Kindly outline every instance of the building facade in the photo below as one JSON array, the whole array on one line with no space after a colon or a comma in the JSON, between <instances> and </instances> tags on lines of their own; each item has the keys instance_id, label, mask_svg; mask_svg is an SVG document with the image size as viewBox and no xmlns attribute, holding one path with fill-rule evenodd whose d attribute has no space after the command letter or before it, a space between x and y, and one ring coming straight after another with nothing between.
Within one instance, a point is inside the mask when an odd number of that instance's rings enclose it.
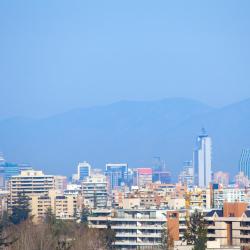
<instances>
[{"instance_id":1,"label":"building facade","mask_svg":"<svg viewBox=\"0 0 250 250\"><path fill-rule=\"evenodd\" d=\"M22 171L21 174L14 176L11 177L8 183L9 198L8 201L10 207L15 204L18 198L19 194L23 193L23 194L28 196L36 194L41 195L43 195L48 194L49 190L54 189L55 189L55 185L54 176L52 175L46 175L41 171L28 170L26 171Z\"/></svg>"},{"instance_id":2,"label":"building facade","mask_svg":"<svg viewBox=\"0 0 250 250\"><path fill-rule=\"evenodd\" d=\"M87 162L85 161L83 162L78 164L77 169L77 177L78 181L80 181L85 180L83 179L87 177L90 176L91 169L91 165Z\"/></svg>"},{"instance_id":3,"label":"building facade","mask_svg":"<svg viewBox=\"0 0 250 250\"><path fill-rule=\"evenodd\" d=\"M239 172L243 172L245 176L247 176L249 180L250 178L250 149L243 149L241 155L239 163Z\"/></svg>"},{"instance_id":4,"label":"building facade","mask_svg":"<svg viewBox=\"0 0 250 250\"><path fill-rule=\"evenodd\" d=\"M85 206L92 208L106 208L108 204L108 187L106 179L106 177L102 175L94 175L96 176L91 176L86 178L82 183L82 194L84 201Z\"/></svg>"},{"instance_id":5,"label":"building facade","mask_svg":"<svg viewBox=\"0 0 250 250\"><path fill-rule=\"evenodd\" d=\"M120 187L128 182L128 164L126 163L109 163L107 164L106 165L106 169L105 174L107 178L110 193L113 189L116 189Z\"/></svg>"},{"instance_id":6,"label":"building facade","mask_svg":"<svg viewBox=\"0 0 250 250\"><path fill-rule=\"evenodd\" d=\"M201 135L198 136L196 144L196 148L194 152L193 163L194 163L195 177L196 183L194 183L200 187L208 187L211 182L211 178L212 156L212 143L211 139L206 133L204 129L203 128Z\"/></svg>"}]
</instances>

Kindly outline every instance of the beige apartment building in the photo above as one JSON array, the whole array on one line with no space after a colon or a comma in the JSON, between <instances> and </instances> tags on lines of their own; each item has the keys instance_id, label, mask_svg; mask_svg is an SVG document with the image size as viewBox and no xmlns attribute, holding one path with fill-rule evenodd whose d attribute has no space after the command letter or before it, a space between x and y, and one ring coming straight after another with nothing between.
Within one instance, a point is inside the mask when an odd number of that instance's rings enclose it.
<instances>
[{"instance_id":1,"label":"beige apartment building","mask_svg":"<svg viewBox=\"0 0 250 250\"><path fill-rule=\"evenodd\" d=\"M42 171L26 170L21 172L19 175L13 176L10 179L8 183L8 189L9 193L8 202L8 206L11 208L15 203L20 193L23 193L28 196L33 195L44 195L48 194L49 190L54 189L55 189L55 183L54 176L52 175L45 175Z\"/></svg>"},{"instance_id":2,"label":"beige apartment building","mask_svg":"<svg viewBox=\"0 0 250 250\"><path fill-rule=\"evenodd\" d=\"M214 210L208 213L205 218L209 225L208 228L208 236L210 241L214 240L219 241L221 246L240 246L244 249L249 249L250 245L250 210L247 209L248 204L240 202L225 202L223 208L219 210Z\"/></svg>"},{"instance_id":3,"label":"beige apartment building","mask_svg":"<svg viewBox=\"0 0 250 250\"><path fill-rule=\"evenodd\" d=\"M49 190L48 194L39 196L40 195L31 195L30 198L31 198L30 203L31 214L36 222L44 218L49 208L51 208L53 214L59 219L64 219L68 220L73 219L76 217L77 212L80 212L81 204L81 200L79 196L77 195L70 194L64 195L60 194L55 190Z\"/></svg>"}]
</instances>

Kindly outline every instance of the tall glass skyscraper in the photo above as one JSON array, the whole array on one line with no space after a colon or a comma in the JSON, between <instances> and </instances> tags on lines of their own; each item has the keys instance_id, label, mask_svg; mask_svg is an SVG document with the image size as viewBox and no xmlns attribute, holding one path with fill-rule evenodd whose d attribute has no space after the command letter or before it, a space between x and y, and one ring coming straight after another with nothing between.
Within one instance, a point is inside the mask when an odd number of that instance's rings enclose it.
<instances>
[{"instance_id":1,"label":"tall glass skyscraper","mask_svg":"<svg viewBox=\"0 0 250 250\"><path fill-rule=\"evenodd\" d=\"M243 149L242 152L241 157L239 163L239 171L244 173L244 175L248 177L249 180L250 178L250 149Z\"/></svg>"},{"instance_id":2,"label":"tall glass skyscraper","mask_svg":"<svg viewBox=\"0 0 250 250\"><path fill-rule=\"evenodd\" d=\"M212 147L212 143L211 139L207 134L205 130L206 129L202 129L202 133L197 138L196 147L194 153L193 160L194 164L195 176L195 184L199 186L200 187L208 187L211 182L211 165L212 165L211 161Z\"/></svg>"}]
</instances>

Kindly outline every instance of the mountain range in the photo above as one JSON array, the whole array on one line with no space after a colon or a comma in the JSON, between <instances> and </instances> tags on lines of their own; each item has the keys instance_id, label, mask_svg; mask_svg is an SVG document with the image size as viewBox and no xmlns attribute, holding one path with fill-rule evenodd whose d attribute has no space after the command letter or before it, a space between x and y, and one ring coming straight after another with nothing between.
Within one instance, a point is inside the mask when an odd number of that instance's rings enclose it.
<instances>
[{"instance_id":1,"label":"mountain range","mask_svg":"<svg viewBox=\"0 0 250 250\"><path fill-rule=\"evenodd\" d=\"M46 118L36 119L17 117L6 119L0 121L0 149L8 160L12 161L29 163L37 169L42 169L47 173L70 175L76 171L77 162L88 160L96 168L104 168L106 162L128 162L130 167L151 167L153 156L159 156L165 161L167 169L176 177L182 167L184 161L191 160L196 139L203 126L212 138L213 145L212 164L213 171L223 170L228 172L232 175L238 171L238 163L242 148L250 148L250 99L219 108L215 108L195 100L180 98L173 98L154 101L122 101L108 105L73 110Z\"/></svg>"}]
</instances>

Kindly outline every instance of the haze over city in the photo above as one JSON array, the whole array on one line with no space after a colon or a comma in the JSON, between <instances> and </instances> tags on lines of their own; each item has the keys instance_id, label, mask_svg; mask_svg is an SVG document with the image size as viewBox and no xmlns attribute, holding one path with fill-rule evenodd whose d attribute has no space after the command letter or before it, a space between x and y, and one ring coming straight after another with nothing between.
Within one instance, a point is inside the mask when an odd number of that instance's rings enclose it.
<instances>
[{"instance_id":1,"label":"haze over city","mask_svg":"<svg viewBox=\"0 0 250 250\"><path fill-rule=\"evenodd\" d=\"M190 0L172 1L129 0L125 1L53 0L33 1L1 0L0 6L0 247L4 250L200 250L250 250L250 23L250 1L217 0L203 1Z\"/></svg>"}]
</instances>

